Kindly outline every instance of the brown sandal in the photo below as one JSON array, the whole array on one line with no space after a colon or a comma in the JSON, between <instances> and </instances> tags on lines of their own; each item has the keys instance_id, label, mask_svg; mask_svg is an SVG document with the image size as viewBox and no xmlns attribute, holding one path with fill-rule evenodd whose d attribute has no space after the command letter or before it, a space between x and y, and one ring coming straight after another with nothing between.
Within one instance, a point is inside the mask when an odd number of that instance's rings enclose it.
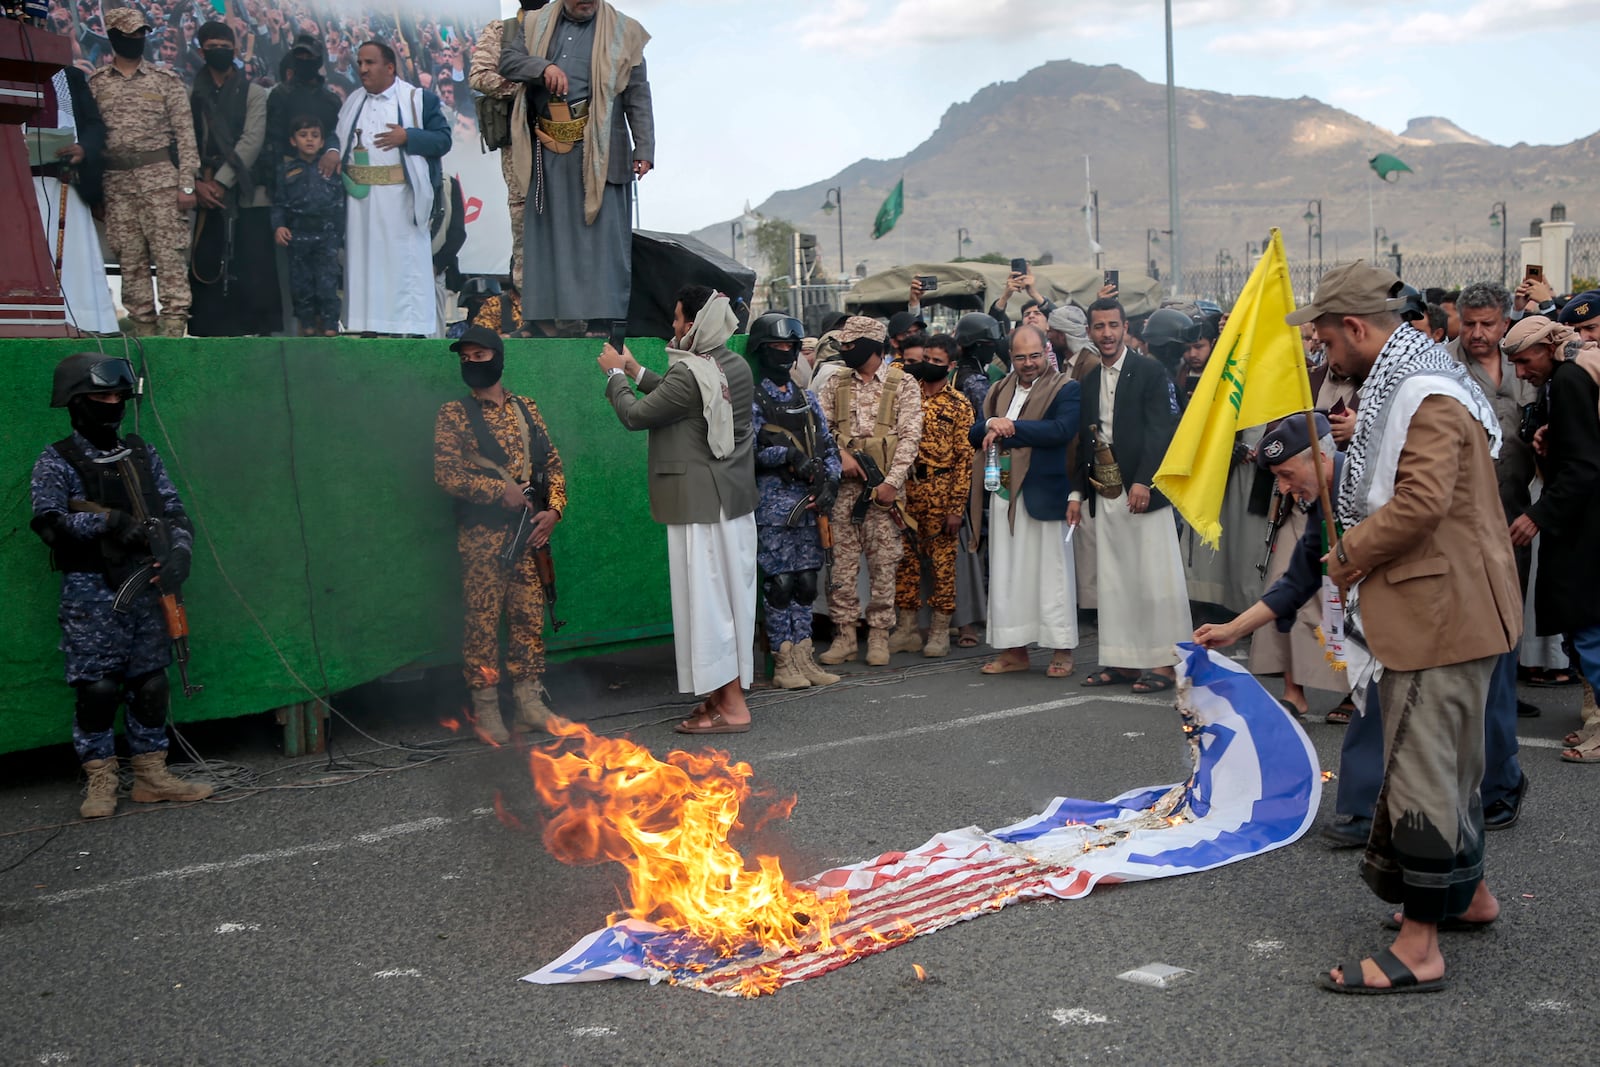
<instances>
[{"instance_id":1,"label":"brown sandal","mask_svg":"<svg viewBox=\"0 0 1600 1067\"><path fill-rule=\"evenodd\" d=\"M730 723L725 720L721 712L711 712L707 718L705 726L696 726L692 719L677 723L674 727L675 732L692 735L711 734L728 734L750 732L751 723Z\"/></svg>"}]
</instances>

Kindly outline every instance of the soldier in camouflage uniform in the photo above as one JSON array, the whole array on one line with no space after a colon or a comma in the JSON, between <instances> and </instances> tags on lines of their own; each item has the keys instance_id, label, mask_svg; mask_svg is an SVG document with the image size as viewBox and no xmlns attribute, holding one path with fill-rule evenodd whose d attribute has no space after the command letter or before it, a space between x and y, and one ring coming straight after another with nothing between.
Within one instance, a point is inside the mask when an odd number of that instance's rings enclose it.
<instances>
[{"instance_id":1,"label":"soldier in camouflage uniform","mask_svg":"<svg viewBox=\"0 0 1600 1067\"><path fill-rule=\"evenodd\" d=\"M522 21L528 13L543 8L550 0L521 0L519 12L511 19L496 19L485 26L478 36L469 64L468 83L473 90L486 96L507 99L513 98L522 86L502 77L498 72L502 44L508 27L514 32L521 32ZM516 179L513 155L508 146L500 150L503 177L506 185L512 232L511 276L513 284L520 289L523 282L523 243L526 185Z\"/></svg>"},{"instance_id":2,"label":"soldier in camouflage uniform","mask_svg":"<svg viewBox=\"0 0 1600 1067\"><path fill-rule=\"evenodd\" d=\"M903 536L891 511L904 507L900 497L917 454L922 432L922 403L917 381L897 365L886 363L887 332L883 323L861 316L850 318L839 331L840 354L847 369L830 375L818 391L818 400L840 449L843 482L831 516L836 548L829 586L830 614L838 630L834 642L818 661L829 666L854 659L857 654L857 625L860 614L857 580L862 552L868 557L870 597L866 615L869 628L866 662L871 666L889 663L888 636L893 623L896 569L903 551ZM884 476L858 522L854 519L858 501L867 490L863 465L853 456L857 451L871 458Z\"/></svg>"},{"instance_id":3,"label":"soldier in camouflage uniform","mask_svg":"<svg viewBox=\"0 0 1600 1067\"><path fill-rule=\"evenodd\" d=\"M450 349L460 355L462 376L472 395L441 406L435 428L435 483L456 498L459 552L462 560L465 618L463 660L477 734L489 743L502 744L510 739L499 709L499 624L504 613L511 635L505 657L516 704L515 728L520 732L548 728L556 718L544 702L540 680L544 667L543 617L546 599L533 549L544 547L567 505L564 469L533 399L508 393L500 381L504 365L503 343L496 332L473 325ZM528 548L508 568L499 557L524 512L535 512Z\"/></svg>"},{"instance_id":4,"label":"soldier in camouflage uniform","mask_svg":"<svg viewBox=\"0 0 1600 1067\"><path fill-rule=\"evenodd\" d=\"M277 168L277 194L271 210L276 242L286 247L293 308L302 336L311 336L319 331L329 337L338 334L342 272L339 256L342 247L345 221L345 191L339 175L325 176L317 164L324 151L320 120L314 116L298 116L290 121L293 156L282 157Z\"/></svg>"},{"instance_id":5,"label":"soldier in camouflage uniform","mask_svg":"<svg viewBox=\"0 0 1600 1067\"><path fill-rule=\"evenodd\" d=\"M200 168L192 113L186 89L177 73L142 59L150 24L135 7L117 7L104 14L114 56L112 63L93 72L87 81L105 121L107 138L104 183L107 240L121 266L122 300L137 335L184 336L191 300L188 271L190 232L186 213L195 207L195 181ZM150 270L153 262L161 289L162 305L158 321Z\"/></svg>"},{"instance_id":6,"label":"soldier in camouflage uniform","mask_svg":"<svg viewBox=\"0 0 1600 1067\"><path fill-rule=\"evenodd\" d=\"M774 684L790 690L837 682L839 677L824 671L813 661L812 606L818 590L817 576L824 562L817 516L830 514L840 481L839 454L815 396L790 379L805 335L803 323L778 313L769 313L755 320L748 330L747 353L759 367L752 423L756 438L758 564L765 576L763 604L769 643L775 658ZM809 501L813 505L792 525L788 518Z\"/></svg>"},{"instance_id":7,"label":"soldier in camouflage uniform","mask_svg":"<svg viewBox=\"0 0 1600 1067\"><path fill-rule=\"evenodd\" d=\"M907 346L903 352L906 372L921 384L923 425L918 455L906 487L907 513L917 527L919 551L906 553L899 562L896 583L897 626L890 640L890 652L921 651L926 657L939 658L949 654L949 627L956 608L956 566L959 535L970 492L972 450L967 439L974 417L970 402L949 383L951 355L943 346ZM917 623L921 601L922 559L929 560L933 590L928 602L933 610L926 646L919 635Z\"/></svg>"},{"instance_id":8,"label":"soldier in camouflage uniform","mask_svg":"<svg viewBox=\"0 0 1600 1067\"><path fill-rule=\"evenodd\" d=\"M118 428L136 380L128 360L83 353L67 357L55 369L51 405L68 409L74 433L44 450L34 465L31 482L34 530L50 548L53 567L64 573L60 605L67 682L76 693L73 744L90 782L79 813L87 819L115 813L119 785L113 721L120 706L127 703L126 730L134 776L133 801L199 800L211 795L211 786L177 779L166 769L170 644L157 591L177 591L189 572L192 538L182 504L157 452L135 435L119 438ZM147 531L133 519L131 493L142 499L150 515L164 518L170 526L172 549L149 580L135 574L151 557ZM121 613L113 608L117 589L131 578L151 583ZM113 459L128 451L140 484L126 485Z\"/></svg>"}]
</instances>

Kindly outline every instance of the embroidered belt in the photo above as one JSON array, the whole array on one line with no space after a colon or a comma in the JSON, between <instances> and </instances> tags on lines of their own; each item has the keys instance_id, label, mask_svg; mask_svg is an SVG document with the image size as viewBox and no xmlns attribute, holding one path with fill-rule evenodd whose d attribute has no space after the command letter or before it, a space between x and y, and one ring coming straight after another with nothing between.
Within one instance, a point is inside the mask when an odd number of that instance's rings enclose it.
<instances>
[{"instance_id":1,"label":"embroidered belt","mask_svg":"<svg viewBox=\"0 0 1600 1067\"><path fill-rule=\"evenodd\" d=\"M385 186L402 185L406 183L404 164L374 165L355 165L347 164L344 168L345 174L355 183L372 186Z\"/></svg>"},{"instance_id":2,"label":"embroidered belt","mask_svg":"<svg viewBox=\"0 0 1600 1067\"><path fill-rule=\"evenodd\" d=\"M562 144L572 144L580 142L583 138L588 119L587 114L569 120L559 121L538 116L536 120L537 129L552 141Z\"/></svg>"}]
</instances>

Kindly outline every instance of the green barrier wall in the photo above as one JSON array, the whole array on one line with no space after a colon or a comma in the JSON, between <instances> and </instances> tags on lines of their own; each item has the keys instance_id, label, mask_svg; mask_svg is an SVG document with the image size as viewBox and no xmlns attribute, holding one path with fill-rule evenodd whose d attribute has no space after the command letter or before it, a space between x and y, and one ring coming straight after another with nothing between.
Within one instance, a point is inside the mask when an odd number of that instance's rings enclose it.
<instances>
[{"instance_id":1,"label":"green barrier wall","mask_svg":"<svg viewBox=\"0 0 1600 1067\"><path fill-rule=\"evenodd\" d=\"M148 340L127 354L145 374L149 391L125 421L159 449L197 526L193 575L185 590L192 633L192 676L206 691L173 707L178 721L238 716L290 704L366 682L416 660L457 661L461 605L450 500L432 481L432 429L437 406L464 393L455 358L441 341L314 339ZM646 434L623 431L605 400L595 341L508 341L506 385L536 400L565 463L571 504L553 536L563 630L549 641L553 659L603 651L671 635L664 530L649 519L645 471ZM64 678L56 618L59 577L48 569L46 549L30 529L29 475L42 448L71 432L65 411L47 407L52 366L86 341L0 341L0 385L8 407L0 433L0 579L5 639L0 644L0 752L69 741L72 700ZM629 342L641 363L664 370L664 343L648 339ZM103 346L109 354L124 354L119 341Z\"/></svg>"}]
</instances>

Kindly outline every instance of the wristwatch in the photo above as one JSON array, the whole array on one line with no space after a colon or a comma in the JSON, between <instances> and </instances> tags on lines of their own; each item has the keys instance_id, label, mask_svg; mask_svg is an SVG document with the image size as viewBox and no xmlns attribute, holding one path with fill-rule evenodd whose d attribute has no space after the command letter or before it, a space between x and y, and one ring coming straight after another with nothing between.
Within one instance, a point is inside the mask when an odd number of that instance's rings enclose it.
<instances>
[{"instance_id":1,"label":"wristwatch","mask_svg":"<svg viewBox=\"0 0 1600 1067\"><path fill-rule=\"evenodd\" d=\"M620 375L625 375L625 371L620 368L610 368L606 370L606 374L608 381L613 377Z\"/></svg>"},{"instance_id":2,"label":"wristwatch","mask_svg":"<svg viewBox=\"0 0 1600 1067\"><path fill-rule=\"evenodd\" d=\"M194 195L195 191L195 187L192 183L180 186L180 192L186 196Z\"/></svg>"}]
</instances>

